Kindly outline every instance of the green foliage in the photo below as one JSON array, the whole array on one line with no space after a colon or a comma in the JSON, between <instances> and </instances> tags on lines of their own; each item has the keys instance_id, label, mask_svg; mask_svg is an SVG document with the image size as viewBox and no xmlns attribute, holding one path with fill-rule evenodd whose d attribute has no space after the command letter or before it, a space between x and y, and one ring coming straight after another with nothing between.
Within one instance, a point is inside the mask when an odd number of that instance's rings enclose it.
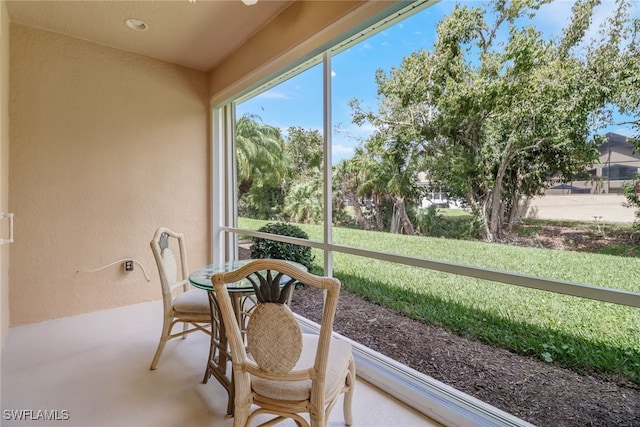
<instances>
[{"instance_id":1,"label":"green foliage","mask_svg":"<svg viewBox=\"0 0 640 427\"><path fill-rule=\"evenodd\" d=\"M635 218L634 225L637 230L640 230L640 194L636 190L636 186L640 184L633 185L629 184L625 184L622 190L628 201L625 204L626 207L636 209L635 214ZM640 183L640 175L636 175L637 182Z\"/></svg>"},{"instance_id":2,"label":"green foliage","mask_svg":"<svg viewBox=\"0 0 640 427\"><path fill-rule=\"evenodd\" d=\"M255 182L262 186L278 185L288 172L288 166L285 160L284 149L284 142L282 138L280 129L263 123L258 115L244 114L236 123L236 154L238 179L238 198L242 199L243 195L250 191Z\"/></svg>"},{"instance_id":3,"label":"green foliage","mask_svg":"<svg viewBox=\"0 0 640 427\"><path fill-rule=\"evenodd\" d=\"M411 211L412 220L416 225L417 230L423 235L433 237L441 237L455 239L473 240L479 238L479 231L472 216L468 214L451 216L448 213L450 209L440 209L432 206L428 208L417 208Z\"/></svg>"},{"instance_id":4,"label":"green foliage","mask_svg":"<svg viewBox=\"0 0 640 427\"><path fill-rule=\"evenodd\" d=\"M308 176L300 176L291 183L286 198L285 196L283 213L287 219L300 223L311 223L320 224L324 215L323 204L323 192L322 177L320 171L316 169L308 171Z\"/></svg>"},{"instance_id":5,"label":"green foliage","mask_svg":"<svg viewBox=\"0 0 640 427\"><path fill-rule=\"evenodd\" d=\"M579 371L621 374L640 385L640 311L636 308L569 296L396 264L334 252L334 275L341 280L345 289L361 295L370 300L426 322L441 325L456 333L516 352L533 356ZM342 245L509 272L640 292L640 272L634 259L616 256L520 247L508 245L447 239L398 235L342 228L333 228L334 241ZM300 225L313 240L322 240L322 226ZM240 218L240 227L256 230L263 222ZM323 267L314 264L312 269L320 273Z\"/></svg>"},{"instance_id":6,"label":"green foliage","mask_svg":"<svg viewBox=\"0 0 640 427\"><path fill-rule=\"evenodd\" d=\"M285 150L289 164L291 168L292 176L295 178L300 175L304 175L308 170L321 169L323 164L323 140L322 136L318 130L308 130L298 127L289 127L287 133L288 135L285 146Z\"/></svg>"},{"instance_id":7,"label":"green foliage","mask_svg":"<svg viewBox=\"0 0 640 427\"><path fill-rule=\"evenodd\" d=\"M295 244L254 237L251 249L251 259L270 258L287 260L297 262L303 265L309 270L314 257L311 253L311 248ZM283 223L269 223L259 228L258 231L267 233L304 239L308 239L309 235L299 227L293 224Z\"/></svg>"},{"instance_id":8,"label":"green foliage","mask_svg":"<svg viewBox=\"0 0 640 427\"><path fill-rule=\"evenodd\" d=\"M279 185L272 185L261 183L256 183L249 190L238 202L238 214L241 216L251 217L256 219L269 220L275 220L282 217L282 208L284 205L284 189Z\"/></svg>"},{"instance_id":9,"label":"green foliage","mask_svg":"<svg viewBox=\"0 0 640 427\"><path fill-rule=\"evenodd\" d=\"M598 250L595 252L607 255L619 256L634 257L640 258L640 244L631 240L627 244L623 244L609 245Z\"/></svg>"},{"instance_id":10,"label":"green foliage","mask_svg":"<svg viewBox=\"0 0 640 427\"><path fill-rule=\"evenodd\" d=\"M522 201L542 193L553 175L569 180L598 159L597 142L590 135L610 122L614 107L627 113L637 113L640 104L636 101L640 96L638 81L638 23L629 18L627 0L618 1L613 16L604 19L599 36L586 41L594 11L594 1L576 2L570 23L561 37L549 40L519 17L533 16L544 1L524 0L512 2L492 1L489 6L469 7L461 3L439 23L433 51L417 51L404 58L399 67L375 73L381 101L377 112L364 111L356 100L351 103L355 124L370 122L376 129L375 139L366 141L362 149L373 158L379 191L386 197L409 201L411 184L406 178L417 170L427 171L431 184L444 187L455 197L463 198L480 221L486 241L499 241L511 234ZM506 42L500 37L508 34Z\"/></svg>"}]
</instances>

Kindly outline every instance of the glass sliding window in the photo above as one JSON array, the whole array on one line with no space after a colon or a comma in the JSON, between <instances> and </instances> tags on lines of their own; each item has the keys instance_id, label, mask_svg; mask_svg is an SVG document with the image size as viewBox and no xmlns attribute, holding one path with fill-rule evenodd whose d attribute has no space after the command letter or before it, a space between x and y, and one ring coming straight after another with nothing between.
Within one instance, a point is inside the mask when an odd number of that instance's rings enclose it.
<instances>
[{"instance_id":1,"label":"glass sliding window","mask_svg":"<svg viewBox=\"0 0 640 427\"><path fill-rule=\"evenodd\" d=\"M321 63L298 72L291 77L255 95L250 95L236 105L236 125L235 130L237 169L237 193L238 227L247 230L259 230L269 224L288 223L292 226L275 226L270 231L300 237L290 229L300 224L322 224L324 207L323 200L323 68ZM318 241L322 241L322 234L311 233L310 238ZM241 248L250 243L249 239L245 238L240 241Z\"/></svg>"},{"instance_id":2,"label":"glass sliding window","mask_svg":"<svg viewBox=\"0 0 640 427\"><path fill-rule=\"evenodd\" d=\"M473 342L482 342L546 363L573 369L618 375L640 385L640 256L633 227L634 211L623 207L618 181L636 172L640 158L620 160L632 151L626 137L607 132L607 144L583 137L584 147L557 146L584 135L587 129L570 129L553 144L545 144L546 132L532 151L513 152L508 162L496 162L512 145L528 135L517 136L510 120L525 121L538 106L546 118L555 104L544 97L554 89L542 86L550 80L559 85L563 79L529 77L544 89L521 98L498 80L484 89L496 97L485 116L501 118L476 130L483 135L474 151L455 138L484 114L456 122L451 118L477 107L487 92L475 92L482 77L467 87L443 84L455 96L440 103L426 95L437 80L433 64L439 23L452 13L455 3L445 2L412 11L401 18L377 24L377 28L328 49L314 65L271 84L267 90L238 100L235 115L235 154L237 161L237 233L245 244L267 222L284 222L305 232L314 257L311 269L341 278L344 290ZM516 19L516 25L533 25L535 31L519 33L523 40L537 33L546 41L561 34L562 25L549 25L545 18L554 15L570 16L570 5L556 1L532 20ZM494 51L479 55L478 47L463 46L471 57L456 66L470 65L465 78L485 69L479 61L500 58ZM420 355L399 356L403 345L390 343L388 356L417 368L430 363ZM359 328L376 332L377 320L364 314L357 320ZM511 71L512 56L483 79ZM539 192L514 179L527 175L531 183L546 182ZM575 171L575 152L588 152L591 158ZM509 42L509 31L496 31L497 47ZM253 144L265 135L270 145L263 152ZM455 381L435 371L429 374L455 387ZM434 117L448 107L448 117L439 118L440 130ZM526 112L514 119L510 115L524 104ZM331 197L323 196L323 186L331 181ZM470 388L483 400L482 384ZM325 73L330 64L330 85L324 86ZM529 419L543 425L550 419ZM485 1L466 5L486 7ZM330 115L323 110L330 100ZM527 409L517 415L528 416ZM500 185L501 190L488 197Z\"/></svg>"}]
</instances>

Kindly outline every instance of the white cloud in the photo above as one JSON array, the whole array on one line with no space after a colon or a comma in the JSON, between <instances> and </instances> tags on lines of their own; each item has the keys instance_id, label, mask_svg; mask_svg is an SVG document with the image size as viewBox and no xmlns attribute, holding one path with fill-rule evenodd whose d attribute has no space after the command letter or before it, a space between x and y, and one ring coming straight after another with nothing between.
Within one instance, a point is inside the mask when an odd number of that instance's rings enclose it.
<instances>
[{"instance_id":1,"label":"white cloud","mask_svg":"<svg viewBox=\"0 0 640 427\"><path fill-rule=\"evenodd\" d=\"M569 24L572 11L573 2L567 1L555 1L549 4L542 5L536 13L536 16L534 22L539 30L546 34L560 35L563 28L564 28Z\"/></svg>"},{"instance_id":2,"label":"white cloud","mask_svg":"<svg viewBox=\"0 0 640 427\"><path fill-rule=\"evenodd\" d=\"M291 97L281 92L279 92L275 90L268 90L270 91L263 92L256 96L256 98L277 99L292 99Z\"/></svg>"},{"instance_id":3,"label":"white cloud","mask_svg":"<svg viewBox=\"0 0 640 427\"><path fill-rule=\"evenodd\" d=\"M341 160L353 157L354 152L354 148L339 144L334 144L331 149L332 155L332 163L335 164Z\"/></svg>"}]
</instances>

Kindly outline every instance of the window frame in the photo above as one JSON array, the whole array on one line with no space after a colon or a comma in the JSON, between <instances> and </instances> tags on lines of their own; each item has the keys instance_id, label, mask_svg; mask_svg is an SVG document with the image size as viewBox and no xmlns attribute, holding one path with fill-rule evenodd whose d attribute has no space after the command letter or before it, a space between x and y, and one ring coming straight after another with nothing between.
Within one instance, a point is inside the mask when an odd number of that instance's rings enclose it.
<instances>
[{"instance_id":1,"label":"window frame","mask_svg":"<svg viewBox=\"0 0 640 427\"><path fill-rule=\"evenodd\" d=\"M325 275L333 275L333 253L337 252L497 282L640 308L640 293L527 275L429 259L406 256L335 244L332 240L331 183L331 58L361 40L429 6L432 2L418 1L396 11L363 31L359 29L352 34L347 34L318 53L314 52L308 57L255 86L240 93L233 99L212 107L212 244L213 263L238 258L238 235L263 238L315 248L322 251ZM322 242L277 235L239 228L237 220L235 150L234 124L236 104L272 87L298 73L318 64L323 62L323 94L324 181L323 189L324 211L324 238ZM520 419L352 341L358 367L358 375L435 420L446 424L511 425L532 425ZM304 330L315 331L319 325L297 316Z\"/></svg>"}]
</instances>

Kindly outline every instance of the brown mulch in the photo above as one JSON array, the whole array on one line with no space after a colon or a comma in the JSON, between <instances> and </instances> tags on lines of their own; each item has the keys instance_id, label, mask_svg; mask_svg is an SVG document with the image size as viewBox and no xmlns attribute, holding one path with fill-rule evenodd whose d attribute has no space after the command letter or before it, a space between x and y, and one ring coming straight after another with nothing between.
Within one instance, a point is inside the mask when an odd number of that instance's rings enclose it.
<instances>
[{"instance_id":1,"label":"brown mulch","mask_svg":"<svg viewBox=\"0 0 640 427\"><path fill-rule=\"evenodd\" d=\"M530 357L522 356L453 334L440 327L429 325L409 318L343 290L340 295L334 326L335 331L380 353L535 425L555 427L566 426L610 426L623 427L640 426L640 390L627 383L579 374ZM314 321L320 321L319 307L307 304L312 299L308 294L316 290L303 288L295 291L292 303L292 310Z\"/></svg>"},{"instance_id":2,"label":"brown mulch","mask_svg":"<svg viewBox=\"0 0 640 427\"><path fill-rule=\"evenodd\" d=\"M531 357L519 355L453 334L442 328L411 319L390 309L381 306L342 289L338 305L334 327L335 331L380 353L535 425L555 427L566 426L576 427L595 426L640 427L640 389L627 381L595 375L583 375ZM292 310L314 321L319 321L320 308L311 304L313 288L302 288L295 291L292 306ZM537 245L561 249L567 236L561 229L542 232ZM576 238L586 245L584 236L569 236L573 239L567 244L575 246ZM241 248L241 256L248 257L248 251Z\"/></svg>"}]
</instances>

